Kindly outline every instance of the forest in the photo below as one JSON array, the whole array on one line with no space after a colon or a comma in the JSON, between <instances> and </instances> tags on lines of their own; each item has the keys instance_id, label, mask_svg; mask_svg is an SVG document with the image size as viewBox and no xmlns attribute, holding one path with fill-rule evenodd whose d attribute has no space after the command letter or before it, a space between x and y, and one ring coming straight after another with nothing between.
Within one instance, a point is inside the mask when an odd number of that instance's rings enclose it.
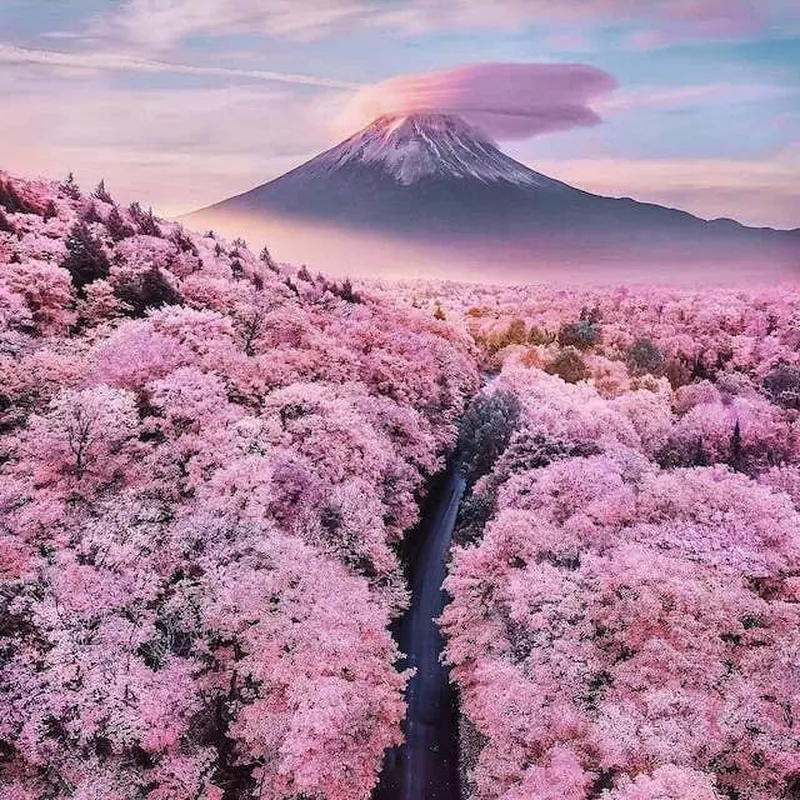
<instances>
[{"instance_id":1,"label":"forest","mask_svg":"<svg viewBox=\"0 0 800 800\"><path fill-rule=\"evenodd\" d=\"M462 450L471 491L462 506L457 546L445 586L453 598L442 618L448 660L462 697L466 797L509 800L763 800L800 797L800 668L800 416L800 298L793 292L692 291L651 287L588 289L497 289L451 286L416 301L441 317L460 315L480 347L484 368L500 372L469 408L462 427Z\"/></svg>"},{"instance_id":2,"label":"forest","mask_svg":"<svg viewBox=\"0 0 800 800\"><path fill-rule=\"evenodd\" d=\"M52 798L127 800L313 797L346 800L370 795L386 749L400 741L407 676L394 669L399 654L387 628L408 601L397 545L418 519L418 500L455 443L457 422L478 381L469 341L456 329L380 295L277 266L266 251L256 257L243 244L189 233L138 208L118 208L103 187L86 196L74 185L14 181L0 179L0 487L0 796L5 800Z\"/></svg>"},{"instance_id":3,"label":"forest","mask_svg":"<svg viewBox=\"0 0 800 800\"><path fill-rule=\"evenodd\" d=\"M517 287L425 282L383 284L323 277L252 252L243 241L189 231L138 206L117 205L103 184L88 193L73 182L20 181L0 175L0 800L245 800L367 800L378 781L385 752L402 741L407 673L390 629L409 604L406 562L428 490L447 464L459 463L468 482L445 586L451 599L440 621L460 701L463 796L481 800L768 800L800 797L800 297L795 290L682 289L653 286Z\"/></svg>"}]
</instances>

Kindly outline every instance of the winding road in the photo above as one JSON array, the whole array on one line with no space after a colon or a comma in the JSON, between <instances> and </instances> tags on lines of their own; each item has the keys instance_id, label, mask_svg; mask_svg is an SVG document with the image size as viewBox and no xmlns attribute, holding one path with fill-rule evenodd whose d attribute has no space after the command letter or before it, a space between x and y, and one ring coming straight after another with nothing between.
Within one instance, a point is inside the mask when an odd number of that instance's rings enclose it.
<instances>
[{"instance_id":1,"label":"winding road","mask_svg":"<svg viewBox=\"0 0 800 800\"><path fill-rule=\"evenodd\" d=\"M446 574L446 563L459 505L465 490L465 481L458 464L454 464L419 532L421 545L411 577L412 598L411 605L401 623L397 637L401 650L407 654L406 665L417 670L407 689L406 744L388 754L380 787L375 796L376 800L458 800L460 796L458 774L457 712L453 691L448 678L448 671L439 661L443 645L442 636L434 620L442 613L445 598L441 586Z\"/></svg>"}]
</instances>

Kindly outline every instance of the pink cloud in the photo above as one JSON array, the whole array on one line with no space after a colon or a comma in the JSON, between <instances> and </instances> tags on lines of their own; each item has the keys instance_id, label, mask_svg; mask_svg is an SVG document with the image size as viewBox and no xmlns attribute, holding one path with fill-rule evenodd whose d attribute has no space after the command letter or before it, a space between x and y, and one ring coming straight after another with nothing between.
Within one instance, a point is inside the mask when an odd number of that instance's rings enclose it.
<instances>
[{"instance_id":1,"label":"pink cloud","mask_svg":"<svg viewBox=\"0 0 800 800\"><path fill-rule=\"evenodd\" d=\"M695 38L718 39L743 37L760 32L768 26L770 19L768 4L757 5L750 2L733 3L728 0L704 0L700 2L686 2L679 0L660 9L649 22L650 26L634 32L629 39L634 46L644 49L663 46L672 42Z\"/></svg>"},{"instance_id":2,"label":"pink cloud","mask_svg":"<svg viewBox=\"0 0 800 800\"><path fill-rule=\"evenodd\" d=\"M429 0L412 0L411 6L428 19L457 23L459 19L467 26L475 25L507 27L524 23L542 25L567 22L584 27L622 25L640 29L637 35L658 35L663 41L699 38L734 38L756 33L782 21L800 19L800 10L787 0L503 0L490 4L480 0L449 0L434 3Z\"/></svg>"},{"instance_id":3,"label":"pink cloud","mask_svg":"<svg viewBox=\"0 0 800 800\"><path fill-rule=\"evenodd\" d=\"M348 125L367 124L382 114L421 111L438 111L461 115L496 139L525 139L544 133L599 124L602 120L589 104L592 100L614 89L617 83L610 74L589 66L578 64L537 64L487 63L422 74L400 76L363 89L356 94L347 111L343 123Z\"/></svg>"},{"instance_id":4,"label":"pink cloud","mask_svg":"<svg viewBox=\"0 0 800 800\"><path fill-rule=\"evenodd\" d=\"M493 0L384 0L375 3L370 0L306 0L301 4L278 0L174 0L158 3L148 0L125 0L105 19L109 26L134 42L153 47L168 47L190 35L222 35L244 32L304 40L319 38L355 28L389 31L405 36L435 31L465 29L517 30L521 26L576 26L583 30L609 26L628 26L639 44L651 46L675 40L740 37L800 19L800 6L793 0Z\"/></svg>"},{"instance_id":5,"label":"pink cloud","mask_svg":"<svg viewBox=\"0 0 800 800\"><path fill-rule=\"evenodd\" d=\"M711 36L735 36L760 30L766 23L767 4L751 2L732 2L728 0L704 0L700 2L693 0L689 2L673 2L666 5L664 9L666 20Z\"/></svg>"},{"instance_id":6,"label":"pink cloud","mask_svg":"<svg viewBox=\"0 0 800 800\"><path fill-rule=\"evenodd\" d=\"M360 24L375 15L368 0L342 0L338 3L327 0L305 0L301 3L284 0L170 0L164 3L152 0L125 0L101 18L96 29L101 33L115 32L132 41L149 49L166 49L185 38L195 35L226 35L244 33L302 40L320 38L330 31Z\"/></svg>"}]
</instances>

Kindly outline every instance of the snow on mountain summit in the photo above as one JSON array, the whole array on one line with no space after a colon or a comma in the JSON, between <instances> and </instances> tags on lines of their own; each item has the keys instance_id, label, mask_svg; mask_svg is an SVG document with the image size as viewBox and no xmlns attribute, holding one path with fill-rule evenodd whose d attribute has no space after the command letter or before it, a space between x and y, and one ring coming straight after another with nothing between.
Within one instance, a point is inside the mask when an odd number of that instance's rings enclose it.
<instances>
[{"instance_id":1,"label":"snow on mountain summit","mask_svg":"<svg viewBox=\"0 0 800 800\"><path fill-rule=\"evenodd\" d=\"M535 172L501 152L489 138L458 116L442 113L418 112L404 115L384 115L339 145L324 153L314 160L316 167L337 170L357 162L380 167L395 178L398 183L407 186L427 178L451 178L474 179L484 182L507 182L523 186L562 187L561 183Z\"/></svg>"},{"instance_id":2,"label":"snow on mountain summit","mask_svg":"<svg viewBox=\"0 0 800 800\"><path fill-rule=\"evenodd\" d=\"M342 142L276 178L187 216L193 226L240 232L246 228L251 236L285 237L287 251L303 260L307 240L313 239L329 264L334 240L343 270L360 259L386 258L384 268L394 270L395 255L380 256L379 236L388 235L428 259L434 270L448 257L479 269L502 262L515 278L529 265L546 269L592 264L630 265L647 261L658 266L680 264L682 269L736 261L745 269L797 268L798 233L750 229L730 223L709 222L680 210L626 198L603 197L540 174L502 152L486 134L459 116L437 112L415 112L383 116Z\"/></svg>"}]
</instances>

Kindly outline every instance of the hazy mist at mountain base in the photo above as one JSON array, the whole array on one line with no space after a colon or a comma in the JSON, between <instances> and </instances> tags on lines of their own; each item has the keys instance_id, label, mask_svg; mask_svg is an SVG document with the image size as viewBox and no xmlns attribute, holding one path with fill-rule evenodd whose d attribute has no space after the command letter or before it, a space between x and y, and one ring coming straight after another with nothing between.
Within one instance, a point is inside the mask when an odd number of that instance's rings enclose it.
<instances>
[{"instance_id":1,"label":"hazy mist at mountain base","mask_svg":"<svg viewBox=\"0 0 800 800\"><path fill-rule=\"evenodd\" d=\"M508 156L489 138L455 114L419 113L381 117L338 145L276 179L182 218L193 227L207 227L259 242L268 242L276 257L322 270L361 276L445 277L451 279L534 282L548 277L580 283L610 280L674 282L734 283L781 279L800 272L800 232L748 227L730 219L706 220L680 210L632 199L594 195L538 172Z\"/></svg>"},{"instance_id":2,"label":"hazy mist at mountain base","mask_svg":"<svg viewBox=\"0 0 800 800\"><path fill-rule=\"evenodd\" d=\"M572 284L625 281L685 285L701 284L748 285L800 280L800 265L789 250L772 245L773 253L768 260L764 254L769 248L756 243L733 247L722 243L714 256L705 260L698 258L691 244L676 242L650 250L643 242L631 242L625 254L616 243L605 251L596 241L552 237L548 243L539 233L528 242L487 237L430 241L336 225L272 214L269 218L215 213L206 217L201 211L192 217L196 228L211 229L232 238L241 236L256 250L266 243L275 260L306 265L313 271L359 277L408 278L437 278L451 280L534 283L546 279Z\"/></svg>"}]
</instances>

